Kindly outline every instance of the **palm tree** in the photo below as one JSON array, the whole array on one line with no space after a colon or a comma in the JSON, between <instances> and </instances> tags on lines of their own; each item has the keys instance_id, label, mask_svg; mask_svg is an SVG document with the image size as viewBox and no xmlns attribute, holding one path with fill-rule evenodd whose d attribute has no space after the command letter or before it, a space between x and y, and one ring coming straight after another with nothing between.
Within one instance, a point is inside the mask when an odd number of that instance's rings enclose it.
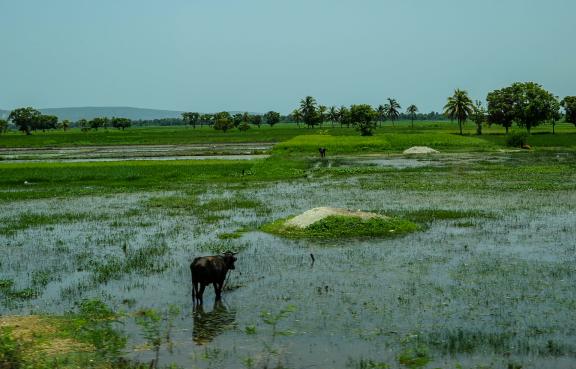
<instances>
[{"instance_id":1,"label":"palm tree","mask_svg":"<svg viewBox=\"0 0 576 369\"><path fill-rule=\"evenodd\" d=\"M340 125L341 129L343 125L346 124L348 128L350 124L350 117L349 110L347 107L343 106L342 105L338 111L338 119L340 123Z\"/></svg>"},{"instance_id":2,"label":"palm tree","mask_svg":"<svg viewBox=\"0 0 576 369\"><path fill-rule=\"evenodd\" d=\"M410 114L411 118L412 128L414 127L413 123L414 121L415 115L418 111L418 108L415 106L417 105L411 104L407 109L407 113Z\"/></svg>"},{"instance_id":3,"label":"palm tree","mask_svg":"<svg viewBox=\"0 0 576 369\"><path fill-rule=\"evenodd\" d=\"M388 104L385 105L386 113L388 118L394 123L399 117L400 113L399 114L399 109L401 109L401 107L398 102L394 99L390 98L388 98Z\"/></svg>"},{"instance_id":4,"label":"palm tree","mask_svg":"<svg viewBox=\"0 0 576 369\"><path fill-rule=\"evenodd\" d=\"M463 123L467 120L469 116L473 114L473 102L469 97L467 91L456 89L453 96L448 97L446 105L444 107L444 114L448 116L452 119L457 119L459 125L460 135L463 135Z\"/></svg>"},{"instance_id":5,"label":"palm tree","mask_svg":"<svg viewBox=\"0 0 576 369\"><path fill-rule=\"evenodd\" d=\"M332 127L334 127L334 122L337 121L339 116L337 108L335 106L331 106L329 109L328 114L328 118L331 122Z\"/></svg>"},{"instance_id":6,"label":"palm tree","mask_svg":"<svg viewBox=\"0 0 576 369\"><path fill-rule=\"evenodd\" d=\"M320 126L322 126L325 118L325 114L327 110L327 107L323 105L319 105L318 110L318 115Z\"/></svg>"},{"instance_id":7,"label":"palm tree","mask_svg":"<svg viewBox=\"0 0 576 369\"><path fill-rule=\"evenodd\" d=\"M311 127L315 125L317 121L318 116L317 112L316 101L312 96L307 96L301 100L300 105L300 111L304 122L307 126Z\"/></svg>"},{"instance_id":8,"label":"palm tree","mask_svg":"<svg viewBox=\"0 0 576 369\"><path fill-rule=\"evenodd\" d=\"M299 124L302 119L302 117L301 113L299 109L294 109L291 114L292 118L297 124L298 128L301 126Z\"/></svg>"},{"instance_id":9,"label":"palm tree","mask_svg":"<svg viewBox=\"0 0 576 369\"><path fill-rule=\"evenodd\" d=\"M380 123L380 127L382 126L382 122L385 118L386 114L386 110L385 106L381 105L379 105L376 110L378 119Z\"/></svg>"}]
</instances>

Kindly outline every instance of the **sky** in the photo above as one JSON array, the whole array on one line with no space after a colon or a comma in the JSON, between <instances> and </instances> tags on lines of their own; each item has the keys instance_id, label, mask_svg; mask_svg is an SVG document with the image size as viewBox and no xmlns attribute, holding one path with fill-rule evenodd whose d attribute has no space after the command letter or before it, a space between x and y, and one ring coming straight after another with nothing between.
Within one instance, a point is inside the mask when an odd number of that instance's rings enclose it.
<instances>
[{"instance_id":1,"label":"sky","mask_svg":"<svg viewBox=\"0 0 576 369\"><path fill-rule=\"evenodd\" d=\"M312 95L323 105L383 104L388 97L397 98L403 109L415 103L421 112L439 111L456 88L466 89L473 99L484 99L488 92L518 81L536 81L557 96L576 95L576 1L572 0L170 0L0 0L0 110L32 105L37 108L87 106L124 106L206 112L233 110L260 112L271 110L290 113L304 96Z\"/></svg>"}]
</instances>

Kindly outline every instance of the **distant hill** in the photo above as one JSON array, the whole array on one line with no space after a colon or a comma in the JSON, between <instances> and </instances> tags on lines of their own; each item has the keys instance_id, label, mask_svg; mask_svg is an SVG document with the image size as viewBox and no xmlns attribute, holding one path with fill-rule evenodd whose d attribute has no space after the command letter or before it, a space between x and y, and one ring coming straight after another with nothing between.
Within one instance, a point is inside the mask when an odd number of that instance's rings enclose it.
<instances>
[{"instance_id":1,"label":"distant hill","mask_svg":"<svg viewBox=\"0 0 576 369\"><path fill-rule=\"evenodd\" d=\"M49 108L37 109L43 114L56 116L61 120L67 119L73 122L83 119L89 120L98 117L117 117L128 118L132 120L150 120L166 118L181 118L182 111L152 109L128 107L72 107L68 108ZM6 119L11 111L8 110L0 110L0 119ZM233 114L239 112L235 111L229 113Z\"/></svg>"},{"instance_id":2,"label":"distant hill","mask_svg":"<svg viewBox=\"0 0 576 369\"><path fill-rule=\"evenodd\" d=\"M76 121L82 119L92 119L96 117L117 117L128 118L132 120L149 120L167 118L180 118L182 112L178 111L150 109L127 107L74 107L70 108L51 108L39 109L43 114L56 116L61 120L66 119L72 121Z\"/></svg>"}]
</instances>

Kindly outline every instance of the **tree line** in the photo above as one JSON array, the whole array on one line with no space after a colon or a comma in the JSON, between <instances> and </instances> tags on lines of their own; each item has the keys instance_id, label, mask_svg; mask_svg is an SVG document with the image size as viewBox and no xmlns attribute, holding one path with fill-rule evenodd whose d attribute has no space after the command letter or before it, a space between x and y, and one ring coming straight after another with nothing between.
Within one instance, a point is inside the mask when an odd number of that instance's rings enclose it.
<instances>
[{"instance_id":1,"label":"tree line","mask_svg":"<svg viewBox=\"0 0 576 369\"><path fill-rule=\"evenodd\" d=\"M271 127L280 122L281 118L280 112L270 111L262 115L258 114L240 113L233 114L225 111L214 114L203 114L196 112L188 112L182 113L182 119L185 124L193 127L206 125L213 126L214 129L225 132L231 129L236 128L242 131L248 130L253 125L260 128L262 124L269 124Z\"/></svg>"},{"instance_id":2,"label":"tree line","mask_svg":"<svg viewBox=\"0 0 576 369\"><path fill-rule=\"evenodd\" d=\"M90 120L82 119L73 123L67 120L59 121L56 116L45 115L30 107L16 109L11 112L8 118L19 130L28 135L37 130L60 129L66 130L71 127L78 127L85 131L111 127L123 130L133 125L148 125L152 124L169 125L185 124L194 127L207 125L224 132L235 128L243 132L254 126L260 128L263 123L273 126L281 121L302 124L308 127L322 126L326 121L334 127L337 123L341 127L354 127L363 135L372 135L374 130L385 121L391 121L393 126L399 119L409 119L414 127L414 120L420 120L448 118L458 123L459 133L463 135L463 125L468 120L472 120L476 126L476 133L481 135L484 123L504 126L507 135L513 124L525 128L529 134L532 128L547 122L551 123L554 134L556 124L562 117L560 109L563 108L565 121L576 125L576 96L567 96L561 100L535 82L517 82L507 87L489 92L486 98L486 108L480 100L473 101L465 90L456 89L453 95L448 97L443 113L420 114L416 105L412 104L408 106L405 112L401 112L402 107L395 98L388 98L387 102L376 107L366 104L355 104L350 106L328 107L317 103L315 97L307 96L301 100L299 106L286 117L275 111L270 111L262 115L258 114L221 112L213 114L204 114L197 112L182 112L182 119L173 118L150 121L132 121L126 118L116 118L98 117ZM8 121L0 119L0 134L8 130Z\"/></svg>"},{"instance_id":3,"label":"tree line","mask_svg":"<svg viewBox=\"0 0 576 369\"><path fill-rule=\"evenodd\" d=\"M41 130L44 131L52 129L62 129L65 131L72 127L80 127L82 131L97 130L100 128L106 128L110 127L124 130L126 128L130 127L132 123L131 119L115 117L110 118L104 117L97 117L90 120L82 119L74 123L67 120L59 121L57 116L43 114L39 111L31 107L14 109L7 118L16 126L16 128L27 135L31 135L33 131ZM8 128L8 121L4 120L0 120L0 133L6 132Z\"/></svg>"},{"instance_id":4,"label":"tree line","mask_svg":"<svg viewBox=\"0 0 576 369\"><path fill-rule=\"evenodd\" d=\"M472 102L466 90L456 89L453 95L449 97L444 109L444 113L453 120L457 120L461 135L463 125L469 118L476 123L476 134L482 134L482 126L485 122L503 126L507 134L514 123L518 126L526 129L529 135L532 128L547 122L551 123L555 134L555 126L562 117L560 107L564 109L565 121L576 125L576 96L568 96L561 100L535 82L517 82L507 87L489 92L486 98L488 108L484 108L481 101Z\"/></svg>"}]
</instances>

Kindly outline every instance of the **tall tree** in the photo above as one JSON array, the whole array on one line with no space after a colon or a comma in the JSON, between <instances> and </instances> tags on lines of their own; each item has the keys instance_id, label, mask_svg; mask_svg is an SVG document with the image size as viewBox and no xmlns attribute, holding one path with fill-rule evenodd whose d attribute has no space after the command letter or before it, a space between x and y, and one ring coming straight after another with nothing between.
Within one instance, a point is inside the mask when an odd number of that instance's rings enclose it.
<instances>
[{"instance_id":1,"label":"tall tree","mask_svg":"<svg viewBox=\"0 0 576 369\"><path fill-rule=\"evenodd\" d=\"M189 125L193 125L194 130L200 119L200 113L196 112L185 112L183 113L182 114L182 118L185 124Z\"/></svg>"},{"instance_id":2,"label":"tall tree","mask_svg":"<svg viewBox=\"0 0 576 369\"><path fill-rule=\"evenodd\" d=\"M542 86L533 82L527 82L523 83L517 82L506 88L499 91L501 95L505 96L507 100L506 112L518 126L526 128L529 135L532 128L537 126L545 122L557 119L559 113L560 105L557 99L554 95L542 88ZM490 95L498 90L487 95L492 98L492 102L495 97ZM501 100L497 98L497 103Z\"/></svg>"},{"instance_id":3,"label":"tall tree","mask_svg":"<svg viewBox=\"0 0 576 369\"><path fill-rule=\"evenodd\" d=\"M59 127L63 129L63 131L67 131L67 130L70 126L70 121L66 119L62 121L59 125Z\"/></svg>"},{"instance_id":4,"label":"tall tree","mask_svg":"<svg viewBox=\"0 0 576 369\"><path fill-rule=\"evenodd\" d=\"M56 129L58 125L58 118L57 116L49 115L42 115L42 114L36 118L36 123L33 128L34 129L40 129L44 131L48 129Z\"/></svg>"},{"instance_id":5,"label":"tall tree","mask_svg":"<svg viewBox=\"0 0 576 369\"><path fill-rule=\"evenodd\" d=\"M37 123L39 118L41 114L38 110L36 110L31 107L27 107L25 108L19 108L12 111L9 116L8 119L16 125L19 130L27 135L31 134L32 130L36 129Z\"/></svg>"},{"instance_id":6,"label":"tall tree","mask_svg":"<svg viewBox=\"0 0 576 369\"><path fill-rule=\"evenodd\" d=\"M264 116L266 123L272 127L280 121L280 113L273 111L268 111Z\"/></svg>"},{"instance_id":7,"label":"tall tree","mask_svg":"<svg viewBox=\"0 0 576 369\"><path fill-rule=\"evenodd\" d=\"M311 96L307 96L301 100L300 105L300 111L304 122L308 127L312 127L318 124L319 119L318 114L318 110L316 100Z\"/></svg>"},{"instance_id":8,"label":"tall tree","mask_svg":"<svg viewBox=\"0 0 576 369\"><path fill-rule=\"evenodd\" d=\"M111 126L114 128L118 129L125 130L125 128L129 128L130 127L132 122L131 120L127 118L123 118L113 117L111 120Z\"/></svg>"},{"instance_id":9,"label":"tall tree","mask_svg":"<svg viewBox=\"0 0 576 369\"><path fill-rule=\"evenodd\" d=\"M90 127L91 129L98 130L98 128L104 127L108 127L107 126L109 122L109 118L105 117L96 117L89 121Z\"/></svg>"},{"instance_id":10,"label":"tall tree","mask_svg":"<svg viewBox=\"0 0 576 369\"><path fill-rule=\"evenodd\" d=\"M241 113L235 113L232 118L234 126L237 127L238 127L242 124L243 120L243 114Z\"/></svg>"},{"instance_id":11,"label":"tall tree","mask_svg":"<svg viewBox=\"0 0 576 369\"><path fill-rule=\"evenodd\" d=\"M291 114L291 118L297 123L298 128L300 127L300 123L302 120L302 115L299 109L294 109Z\"/></svg>"},{"instance_id":12,"label":"tall tree","mask_svg":"<svg viewBox=\"0 0 576 369\"><path fill-rule=\"evenodd\" d=\"M513 92L511 87L507 87L499 90L495 90L489 93L488 94L486 99L488 103L487 106L488 120L489 124L495 124L502 125L505 129L507 135L511 126L512 126L515 116L514 115L514 99Z\"/></svg>"},{"instance_id":13,"label":"tall tree","mask_svg":"<svg viewBox=\"0 0 576 369\"><path fill-rule=\"evenodd\" d=\"M334 123L337 121L339 117L338 110L335 106L331 106L328 111L328 119L331 123L331 126L334 127Z\"/></svg>"},{"instance_id":14,"label":"tall tree","mask_svg":"<svg viewBox=\"0 0 576 369\"><path fill-rule=\"evenodd\" d=\"M411 123L412 129L414 126L414 121L416 114L418 111L418 109L416 105L412 104L407 109L407 113L410 115L411 119Z\"/></svg>"},{"instance_id":15,"label":"tall tree","mask_svg":"<svg viewBox=\"0 0 576 369\"><path fill-rule=\"evenodd\" d=\"M340 126L347 125L345 126L350 127L351 122L350 111L347 107L343 106L341 106L339 110L339 116Z\"/></svg>"},{"instance_id":16,"label":"tall tree","mask_svg":"<svg viewBox=\"0 0 576 369\"><path fill-rule=\"evenodd\" d=\"M362 136L371 136L373 133L373 131L376 127L376 113L369 104L360 104L358 105L352 105L350 109L350 118L352 123L356 128L356 130L360 131Z\"/></svg>"},{"instance_id":17,"label":"tall tree","mask_svg":"<svg viewBox=\"0 0 576 369\"><path fill-rule=\"evenodd\" d=\"M392 122L394 126L394 122L398 119L400 114L399 109L401 109L401 107L397 101L395 100L397 99L388 98L388 103L385 105L386 115Z\"/></svg>"},{"instance_id":18,"label":"tall tree","mask_svg":"<svg viewBox=\"0 0 576 369\"><path fill-rule=\"evenodd\" d=\"M382 122L385 120L386 114L386 107L383 105L381 104L376 108L377 118L380 124L380 128L382 126Z\"/></svg>"},{"instance_id":19,"label":"tall tree","mask_svg":"<svg viewBox=\"0 0 576 369\"><path fill-rule=\"evenodd\" d=\"M318 110L318 115L319 125L322 126L324 122L326 117L327 107L323 105L319 105Z\"/></svg>"},{"instance_id":20,"label":"tall tree","mask_svg":"<svg viewBox=\"0 0 576 369\"><path fill-rule=\"evenodd\" d=\"M200 117L199 121L201 126L204 125L211 125L213 122L213 118L215 117L211 114L201 114Z\"/></svg>"},{"instance_id":21,"label":"tall tree","mask_svg":"<svg viewBox=\"0 0 576 369\"><path fill-rule=\"evenodd\" d=\"M561 105L564 109L565 113L565 118L566 122L574 124L576 127L576 96L567 96L562 100Z\"/></svg>"},{"instance_id":22,"label":"tall tree","mask_svg":"<svg viewBox=\"0 0 576 369\"><path fill-rule=\"evenodd\" d=\"M261 127L262 121L262 116L257 114L251 116L251 123L259 128Z\"/></svg>"},{"instance_id":23,"label":"tall tree","mask_svg":"<svg viewBox=\"0 0 576 369\"><path fill-rule=\"evenodd\" d=\"M480 100L476 100L476 101L473 105L473 109L472 120L475 122L476 126L476 134L481 136L482 132L482 127L486 119L486 112Z\"/></svg>"},{"instance_id":24,"label":"tall tree","mask_svg":"<svg viewBox=\"0 0 576 369\"><path fill-rule=\"evenodd\" d=\"M473 112L473 104L471 100L468 95L467 91L456 89L453 96L449 96L447 103L444 107L444 114L448 116L451 120L457 119L460 131L460 135L463 135L463 124Z\"/></svg>"},{"instance_id":25,"label":"tall tree","mask_svg":"<svg viewBox=\"0 0 576 369\"><path fill-rule=\"evenodd\" d=\"M219 130L225 132L230 129L233 128L233 122L230 113L229 113L225 111L217 113L214 116L214 123L213 125L214 129Z\"/></svg>"},{"instance_id":26,"label":"tall tree","mask_svg":"<svg viewBox=\"0 0 576 369\"><path fill-rule=\"evenodd\" d=\"M4 120L5 119L0 119L0 134L5 133L7 132L8 126L8 121Z\"/></svg>"}]
</instances>

